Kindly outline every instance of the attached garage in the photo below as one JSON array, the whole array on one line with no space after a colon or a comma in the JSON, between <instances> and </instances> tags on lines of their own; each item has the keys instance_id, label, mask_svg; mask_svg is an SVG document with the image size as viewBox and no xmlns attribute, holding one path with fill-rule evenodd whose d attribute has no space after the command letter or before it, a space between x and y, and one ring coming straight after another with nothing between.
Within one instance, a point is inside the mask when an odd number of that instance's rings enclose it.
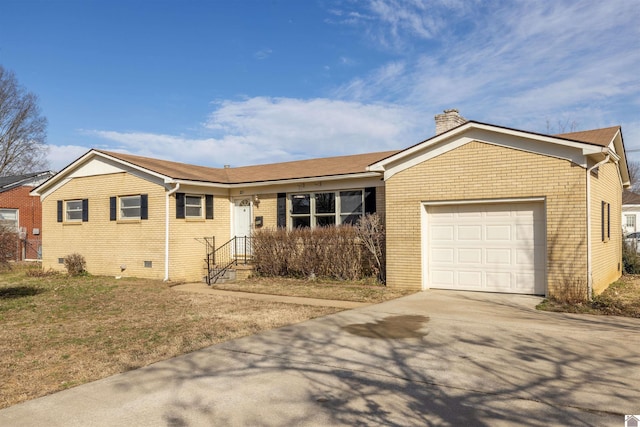
<instances>
[{"instance_id":1,"label":"attached garage","mask_svg":"<svg viewBox=\"0 0 640 427\"><path fill-rule=\"evenodd\" d=\"M519 202L485 203L424 204L423 243L424 288L431 288L533 294L545 294L545 235L544 202L527 200Z\"/></svg>"},{"instance_id":2,"label":"attached garage","mask_svg":"<svg viewBox=\"0 0 640 427\"><path fill-rule=\"evenodd\" d=\"M618 127L551 136L469 121L371 165L369 171L384 172L386 225L386 286L416 290L439 289L543 295L563 298L569 295L595 296L621 275L621 234L603 231L620 229L620 200L623 186L628 184L622 137Z\"/></svg>"}]
</instances>

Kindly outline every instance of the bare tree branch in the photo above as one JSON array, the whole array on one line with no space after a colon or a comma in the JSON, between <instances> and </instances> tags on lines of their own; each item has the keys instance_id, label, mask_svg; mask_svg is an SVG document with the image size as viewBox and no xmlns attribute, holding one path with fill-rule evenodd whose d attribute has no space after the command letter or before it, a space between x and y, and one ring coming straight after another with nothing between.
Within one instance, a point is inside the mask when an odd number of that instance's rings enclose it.
<instances>
[{"instance_id":1,"label":"bare tree branch","mask_svg":"<svg viewBox=\"0 0 640 427\"><path fill-rule=\"evenodd\" d=\"M14 74L0 66L0 176L16 175L43 170L48 167L47 157L46 133L47 121L45 117L41 116L36 96L32 93L26 91L17 81Z\"/></svg>"}]
</instances>

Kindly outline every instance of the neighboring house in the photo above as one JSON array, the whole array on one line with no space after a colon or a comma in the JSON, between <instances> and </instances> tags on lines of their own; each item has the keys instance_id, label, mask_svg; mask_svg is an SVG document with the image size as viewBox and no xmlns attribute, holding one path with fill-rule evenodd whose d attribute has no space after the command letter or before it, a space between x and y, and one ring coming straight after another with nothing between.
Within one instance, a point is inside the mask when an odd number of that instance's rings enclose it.
<instances>
[{"instance_id":1,"label":"neighboring house","mask_svg":"<svg viewBox=\"0 0 640 427\"><path fill-rule=\"evenodd\" d=\"M41 248L41 234L42 224L40 199L29 194L32 190L53 176L55 172L47 171L19 175L0 177L0 223L18 233L19 239L16 248L14 260L34 260L40 258Z\"/></svg>"},{"instance_id":2,"label":"neighboring house","mask_svg":"<svg viewBox=\"0 0 640 427\"><path fill-rule=\"evenodd\" d=\"M629 190L624 190L622 197L622 229L624 234L628 234L633 232L640 231L640 224L638 224L638 220L640 220L640 195Z\"/></svg>"},{"instance_id":3,"label":"neighboring house","mask_svg":"<svg viewBox=\"0 0 640 427\"><path fill-rule=\"evenodd\" d=\"M204 274L204 237L215 237L216 247L235 236L247 236L257 227L310 227L352 222L365 213L377 212L385 216L387 228L387 286L417 289L440 288L550 295L572 286L598 293L621 275L621 205L622 189L629 181L620 127L550 136L465 120L454 109L436 116L438 135L405 150L234 168L209 168L92 149L31 193L42 197L44 218L43 267L61 269L64 257L74 251L86 256L88 270L93 274L119 275L122 269L129 275L170 280L201 280Z\"/></svg>"}]
</instances>

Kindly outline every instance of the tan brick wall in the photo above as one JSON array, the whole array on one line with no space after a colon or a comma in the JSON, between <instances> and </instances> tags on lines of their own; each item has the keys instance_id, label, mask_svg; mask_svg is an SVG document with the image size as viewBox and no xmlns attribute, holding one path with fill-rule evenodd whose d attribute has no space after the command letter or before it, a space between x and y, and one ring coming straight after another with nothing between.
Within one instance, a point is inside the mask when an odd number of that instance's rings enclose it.
<instances>
[{"instance_id":1,"label":"tan brick wall","mask_svg":"<svg viewBox=\"0 0 640 427\"><path fill-rule=\"evenodd\" d=\"M591 204L592 222L591 226L592 232L592 255L593 289L595 295L600 293L621 276L622 272L622 239L621 206L622 190L617 166L613 163L608 163L599 167L598 176L591 175ZM610 240L602 242L602 201L610 203Z\"/></svg>"},{"instance_id":2,"label":"tan brick wall","mask_svg":"<svg viewBox=\"0 0 640 427\"><path fill-rule=\"evenodd\" d=\"M262 229L272 229L277 227L277 192L272 194L259 194L259 202L253 204L254 228L255 226L255 217L259 216L263 216L263 225Z\"/></svg>"},{"instance_id":3,"label":"tan brick wall","mask_svg":"<svg viewBox=\"0 0 640 427\"><path fill-rule=\"evenodd\" d=\"M545 197L547 245L547 293L553 293L557 289L579 280L586 284L586 233L585 170L568 161L479 142L472 142L398 173L386 181L387 265L387 282L390 287L420 289L422 284L421 257L421 203L428 201L446 201Z\"/></svg>"},{"instance_id":4,"label":"tan brick wall","mask_svg":"<svg viewBox=\"0 0 640 427\"><path fill-rule=\"evenodd\" d=\"M163 279L165 272L165 214L166 192L161 186L126 173L74 178L43 201L43 267L64 270L64 265L58 263L58 259L75 252L84 256L87 262L87 272L97 275L118 275L159 279ZM215 235L217 244L229 239L229 202L227 197L216 195L214 199L214 220L175 219L175 196L170 197L169 217L170 221L170 254L169 279L174 281L191 280L201 281L204 274L206 248L201 238ZM114 196L136 195L148 194L148 220L130 221L109 221L109 197ZM57 223L57 200L85 199L89 199L89 221L80 223ZM152 261L152 268L144 267L144 261ZM126 265L126 270L120 271L121 265ZM188 193L198 194L195 190Z\"/></svg>"}]
</instances>

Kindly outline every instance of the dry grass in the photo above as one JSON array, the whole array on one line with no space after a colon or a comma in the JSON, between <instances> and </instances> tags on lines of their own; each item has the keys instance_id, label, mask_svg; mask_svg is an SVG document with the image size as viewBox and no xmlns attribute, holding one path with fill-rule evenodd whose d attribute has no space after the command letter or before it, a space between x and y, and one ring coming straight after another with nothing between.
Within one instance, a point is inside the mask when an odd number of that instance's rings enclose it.
<instances>
[{"instance_id":1,"label":"dry grass","mask_svg":"<svg viewBox=\"0 0 640 427\"><path fill-rule=\"evenodd\" d=\"M589 302L573 302L573 303L547 299L538 305L538 309L549 311L562 312L595 314L598 315L613 315L640 318L640 275L625 275L620 279L611 285L601 294L595 297Z\"/></svg>"},{"instance_id":2,"label":"dry grass","mask_svg":"<svg viewBox=\"0 0 640 427\"><path fill-rule=\"evenodd\" d=\"M401 297L416 292L411 290L391 289L378 284L365 282L355 282L328 280L316 280L266 277L256 277L238 282L214 285L213 288L227 290L304 297L375 303L381 302Z\"/></svg>"},{"instance_id":3,"label":"dry grass","mask_svg":"<svg viewBox=\"0 0 640 427\"><path fill-rule=\"evenodd\" d=\"M70 277L66 275L30 273L22 267L0 274L0 398L0 408L66 388L146 365L224 341L339 311L339 309L271 303L172 291L165 283L150 280L84 276Z\"/></svg>"}]
</instances>

